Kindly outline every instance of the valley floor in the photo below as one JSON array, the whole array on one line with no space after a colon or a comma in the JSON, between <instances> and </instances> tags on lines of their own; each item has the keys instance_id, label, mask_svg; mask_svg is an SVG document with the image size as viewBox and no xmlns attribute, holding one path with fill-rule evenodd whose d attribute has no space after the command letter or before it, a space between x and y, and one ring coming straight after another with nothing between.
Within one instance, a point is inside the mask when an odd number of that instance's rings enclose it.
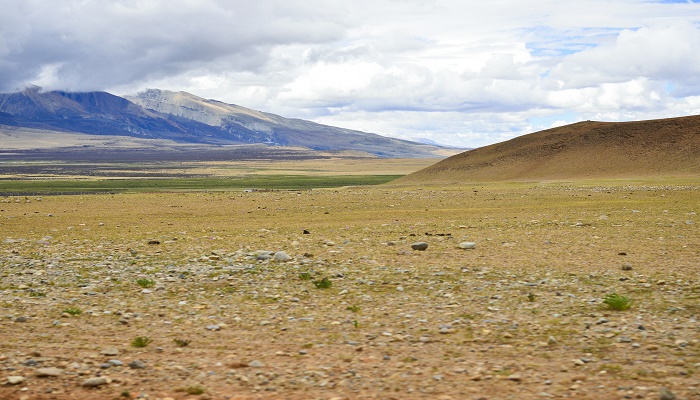
<instances>
[{"instance_id":1,"label":"valley floor","mask_svg":"<svg viewBox=\"0 0 700 400\"><path fill-rule=\"evenodd\" d=\"M266 192L169 193L0 198L0 398L7 399L338 399L518 399L541 398L612 399L700 399L700 217L700 187L691 182L616 182L599 183L559 183L477 184L460 187L385 187ZM610 310L602 300L612 292L632 300L631 308L623 311ZM418 241L429 245L423 252L411 248ZM477 243L474 249L459 248L461 242Z\"/></svg>"}]
</instances>

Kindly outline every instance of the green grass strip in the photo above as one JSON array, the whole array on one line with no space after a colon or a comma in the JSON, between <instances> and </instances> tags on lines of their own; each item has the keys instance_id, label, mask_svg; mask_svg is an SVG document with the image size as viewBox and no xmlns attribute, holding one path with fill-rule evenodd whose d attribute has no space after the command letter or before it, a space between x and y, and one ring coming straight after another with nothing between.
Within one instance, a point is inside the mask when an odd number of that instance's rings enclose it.
<instances>
[{"instance_id":1,"label":"green grass strip","mask_svg":"<svg viewBox=\"0 0 700 400\"><path fill-rule=\"evenodd\" d=\"M117 179L95 180L0 180L0 195L55 194L68 194L113 192L118 193L177 191L217 190L221 191L230 190L261 189L297 190L320 188L329 188L347 186L355 186L376 185L386 183L401 177L401 175L350 175L326 176L271 175L233 178L191 178L169 179Z\"/></svg>"}]
</instances>

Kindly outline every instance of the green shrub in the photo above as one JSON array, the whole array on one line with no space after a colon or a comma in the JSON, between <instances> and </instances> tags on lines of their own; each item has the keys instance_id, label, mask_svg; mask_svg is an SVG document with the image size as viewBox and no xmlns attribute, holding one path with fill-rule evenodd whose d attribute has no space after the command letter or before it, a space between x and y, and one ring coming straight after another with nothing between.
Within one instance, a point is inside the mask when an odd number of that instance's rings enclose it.
<instances>
[{"instance_id":1,"label":"green shrub","mask_svg":"<svg viewBox=\"0 0 700 400\"><path fill-rule=\"evenodd\" d=\"M83 312L80 308L74 307L69 307L62 312L75 316L82 314Z\"/></svg>"},{"instance_id":2,"label":"green shrub","mask_svg":"<svg viewBox=\"0 0 700 400\"><path fill-rule=\"evenodd\" d=\"M149 288L154 286L155 285L155 281L151 279L143 278L139 279L136 282L140 287L145 288Z\"/></svg>"},{"instance_id":3,"label":"green shrub","mask_svg":"<svg viewBox=\"0 0 700 400\"><path fill-rule=\"evenodd\" d=\"M604 296L603 303L607 305L610 309L619 311L623 311L629 309L632 305L633 301L629 298L625 296L619 295L614 293Z\"/></svg>"},{"instance_id":4,"label":"green shrub","mask_svg":"<svg viewBox=\"0 0 700 400\"><path fill-rule=\"evenodd\" d=\"M332 282L326 277L321 280L318 280L313 282L316 287L317 288L322 289L326 289L331 287L332 286Z\"/></svg>"},{"instance_id":5,"label":"green shrub","mask_svg":"<svg viewBox=\"0 0 700 400\"><path fill-rule=\"evenodd\" d=\"M142 348L145 347L153 341L149 338L145 336L140 336L135 338L131 341L131 346L138 348Z\"/></svg>"},{"instance_id":6,"label":"green shrub","mask_svg":"<svg viewBox=\"0 0 700 400\"><path fill-rule=\"evenodd\" d=\"M310 280L311 278L311 274L307 272L303 272L299 274L299 278L302 280Z\"/></svg>"}]
</instances>

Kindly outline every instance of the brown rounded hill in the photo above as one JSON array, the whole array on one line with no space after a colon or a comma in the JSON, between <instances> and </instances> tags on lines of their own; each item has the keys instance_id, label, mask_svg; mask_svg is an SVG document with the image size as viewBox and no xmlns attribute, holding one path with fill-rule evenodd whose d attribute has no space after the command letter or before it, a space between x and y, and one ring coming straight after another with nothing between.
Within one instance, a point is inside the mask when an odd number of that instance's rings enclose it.
<instances>
[{"instance_id":1,"label":"brown rounded hill","mask_svg":"<svg viewBox=\"0 0 700 400\"><path fill-rule=\"evenodd\" d=\"M510 181L658 177L690 177L700 175L700 115L676 118L618 123L587 121L550 129L518 137L508 141L460 153L395 181L399 184L432 183L451 183L475 181Z\"/></svg>"}]
</instances>

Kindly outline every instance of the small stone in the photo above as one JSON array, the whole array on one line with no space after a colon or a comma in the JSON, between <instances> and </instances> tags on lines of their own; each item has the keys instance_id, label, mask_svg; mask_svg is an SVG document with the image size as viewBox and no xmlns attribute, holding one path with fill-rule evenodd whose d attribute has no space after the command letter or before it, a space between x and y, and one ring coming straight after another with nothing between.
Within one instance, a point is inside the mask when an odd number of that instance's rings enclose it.
<instances>
[{"instance_id":1,"label":"small stone","mask_svg":"<svg viewBox=\"0 0 700 400\"><path fill-rule=\"evenodd\" d=\"M522 376L519 374L512 374L507 377L508 380L518 382L522 381Z\"/></svg>"},{"instance_id":2,"label":"small stone","mask_svg":"<svg viewBox=\"0 0 700 400\"><path fill-rule=\"evenodd\" d=\"M15 322L21 322L19 323L27 322L29 318L22 316L20 317L15 318Z\"/></svg>"},{"instance_id":3,"label":"small stone","mask_svg":"<svg viewBox=\"0 0 700 400\"><path fill-rule=\"evenodd\" d=\"M25 378L22 376L8 376L7 379L7 384L12 385L20 384L21 383L25 381Z\"/></svg>"},{"instance_id":4,"label":"small stone","mask_svg":"<svg viewBox=\"0 0 700 400\"><path fill-rule=\"evenodd\" d=\"M96 387L107 384L108 382L107 378L103 377L97 377L93 378L90 378L82 382L82 386L85 387Z\"/></svg>"},{"instance_id":5,"label":"small stone","mask_svg":"<svg viewBox=\"0 0 700 400\"><path fill-rule=\"evenodd\" d=\"M132 369L145 369L146 367L145 363L142 361L140 360L136 360L131 362L127 365Z\"/></svg>"},{"instance_id":6,"label":"small stone","mask_svg":"<svg viewBox=\"0 0 700 400\"><path fill-rule=\"evenodd\" d=\"M441 328L440 326L439 333L442 334L449 334L454 332L454 330L452 327L448 326L442 326Z\"/></svg>"},{"instance_id":7,"label":"small stone","mask_svg":"<svg viewBox=\"0 0 700 400\"><path fill-rule=\"evenodd\" d=\"M552 336L551 335L548 339L547 343L549 346L553 346L557 344L557 339Z\"/></svg>"},{"instance_id":8,"label":"small stone","mask_svg":"<svg viewBox=\"0 0 700 400\"><path fill-rule=\"evenodd\" d=\"M218 331L222 328L218 325L210 325L206 327L207 330L214 331Z\"/></svg>"},{"instance_id":9,"label":"small stone","mask_svg":"<svg viewBox=\"0 0 700 400\"><path fill-rule=\"evenodd\" d=\"M142 289L141 293L145 294L149 294L153 292L152 291L148 289Z\"/></svg>"},{"instance_id":10,"label":"small stone","mask_svg":"<svg viewBox=\"0 0 700 400\"><path fill-rule=\"evenodd\" d=\"M123 366L123 362L122 361L113 359L114 360L109 360L108 363L114 366Z\"/></svg>"},{"instance_id":11,"label":"small stone","mask_svg":"<svg viewBox=\"0 0 700 400\"><path fill-rule=\"evenodd\" d=\"M107 356L115 356L119 354L119 350L115 348L106 348L101 350L100 354Z\"/></svg>"},{"instance_id":12,"label":"small stone","mask_svg":"<svg viewBox=\"0 0 700 400\"><path fill-rule=\"evenodd\" d=\"M274 253L273 258L274 261L281 262L287 262L291 260L292 259L287 253L283 251L279 251L279 252Z\"/></svg>"},{"instance_id":13,"label":"small stone","mask_svg":"<svg viewBox=\"0 0 700 400\"><path fill-rule=\"evenodd\" d=\"M35 373L37 377L55 377L61 375L63 372L63 370L58 368L52 367L48 367L50 368L41 368L37 369Z\"/></svg>"},{"instance_id":14,"label":"small stone","mask_svg":"<svg viewBox=\"0 0 700 400\"><path fill-rule=\"evenodd\" d=\"M476 243L474 242L462 242L457 246L461 249L475 249L476 247Z\"/></svg>"},{"instance_id":15,"label":"small stone","mask_svg":"<svg viewBox=\"0 0 700 400\"><path fill-rule=\"evenodd\" d=\"M625 271L631 271L633 269L632 265L628 264L624 264L622 267L622 270Z\"/></svg>"},{"instance_id":16,"label":"small stone","mask_svg":"<svg viewBox=\"0 0 700 400\"><path fill-rule=\"evenodd\" d=\"M264 367L264 364L261 362L257 360L253 360L247 365L250 367L255 368L259 368Z\"/></svg>"},{"instance_id":17,"label":"small stone","mask_svg":"<svg viewBox=\"0 0 700 400\"><path fill-rule=\"evenodd\" d=\"M411 247L413 250L422 251L426 250L428 247L428 243L424 242L416 242L411 245Z\"/></svg>"},{"instance_id":18,"label":"small stone","mask_svg":"<svg viewBox=\"0 0 700 400\"><path fill-rule=\"evenodd\" d=\"M661 388L659 394L659 400L676 400L676 398L675 394L670 391L669 389L665 388Z\"/></svg>"}]
</instances>

